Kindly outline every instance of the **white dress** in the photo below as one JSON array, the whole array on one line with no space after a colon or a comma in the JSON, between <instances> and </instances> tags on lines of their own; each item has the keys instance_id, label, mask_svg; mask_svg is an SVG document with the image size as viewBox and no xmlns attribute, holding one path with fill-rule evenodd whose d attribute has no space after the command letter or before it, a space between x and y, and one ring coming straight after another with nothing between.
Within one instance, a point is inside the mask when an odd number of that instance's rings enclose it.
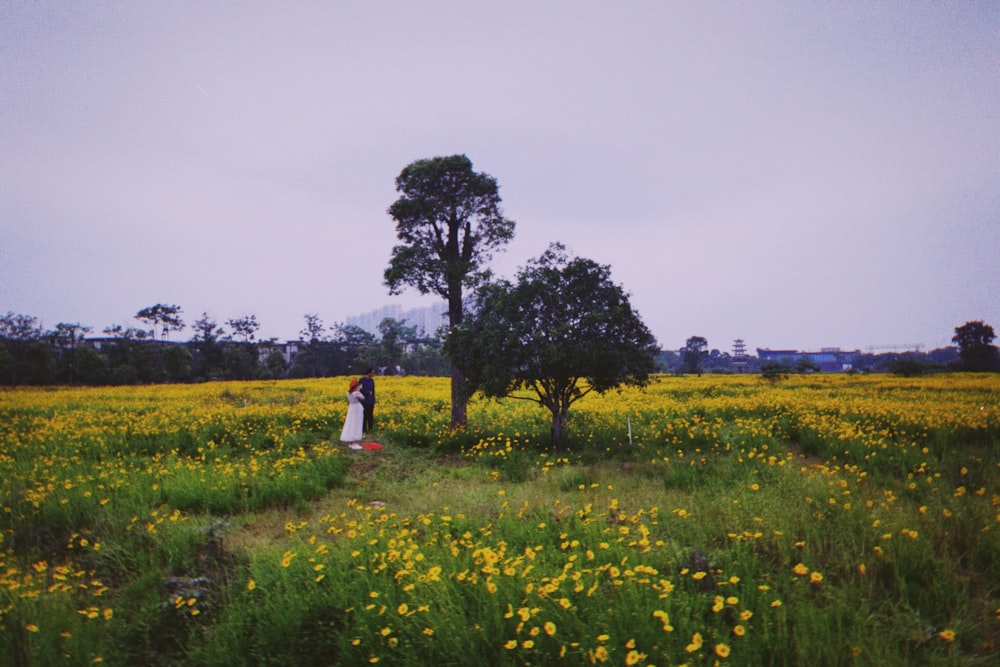
<instances>
[{"instance_id":1,"label":"white dress","mask_svg":"<svg viewBox=\"0 0 1000 667\"><path fill-rule=\"evenodd\" d=\"M357 442L362 440L364 411L362 401L364 396L358 389L347 394L349 406L340 438L341 442Z\"/></svg>"}]
</instances>

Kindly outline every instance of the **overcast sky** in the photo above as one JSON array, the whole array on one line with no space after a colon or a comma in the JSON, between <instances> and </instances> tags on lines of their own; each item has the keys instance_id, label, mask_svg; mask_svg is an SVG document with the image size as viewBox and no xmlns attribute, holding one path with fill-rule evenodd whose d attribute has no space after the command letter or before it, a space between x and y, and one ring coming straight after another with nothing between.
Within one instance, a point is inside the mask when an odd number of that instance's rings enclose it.
<instances>
[{"instance_id":1,"label":"overcast sky","mask_svg":"<svg viewBox=\"0 0 1000 667\"><path fill-rule=\"evenodd\" d=\"M308 312L330 325L386 304L431 304L414 292L391 298L381 278L397 238L386 209L396 198L394 178L412 160L461 153L498 180L505 214L516 222L516 238L492 266L505 277L557 240L577 255L607 264L663 347L678 348L694 334L725 351L740 337L749 347L809 349L919 343L927 349L948 344L956 326L981 318L1000 332L1000 2L557 2L364 1L351 2L0 2L0 311L36 315L48 329L63 321L93 326L136 325L135 312L156 303L179 304L189 324L205 312L219 322L255 313L262 337L297 338Z\"/></svg>"}]
</instances>

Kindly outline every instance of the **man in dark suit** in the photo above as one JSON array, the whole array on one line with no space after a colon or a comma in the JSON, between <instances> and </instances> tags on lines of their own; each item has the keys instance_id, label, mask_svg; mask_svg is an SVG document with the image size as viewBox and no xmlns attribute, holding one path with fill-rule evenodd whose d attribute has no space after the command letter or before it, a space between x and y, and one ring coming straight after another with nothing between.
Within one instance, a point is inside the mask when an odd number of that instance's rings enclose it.
<instances>
[{"instance_id":1,"label":"man in dark suit","mask_svg":"<svg viewBox=\"0 0 1000 667\"><path fill-rule=\"evenodd\" d=\"M374 408L376 400L375 393L375 384L373 378L374 372L374 368L369 368L364 375L359 381L359 388L364 396L363 403L364 412L363 425L363 432L370 433L374 428Z\"/></svg>"}]
</instances>

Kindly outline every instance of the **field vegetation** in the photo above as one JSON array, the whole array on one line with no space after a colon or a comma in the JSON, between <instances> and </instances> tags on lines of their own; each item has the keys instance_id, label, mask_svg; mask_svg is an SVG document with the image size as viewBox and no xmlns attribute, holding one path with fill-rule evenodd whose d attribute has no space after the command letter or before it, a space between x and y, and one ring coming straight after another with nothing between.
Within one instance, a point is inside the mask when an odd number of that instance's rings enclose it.
<instances>
[{"instance_id":1,"label":"field vegetation","mask_svg":"<svg viewBox=\"0 0 1000 667\"><path fill-rule=\"evenodd\" d=\"M1000 650L1000 375L964 374L919 377L812 375L767 382L756 376L659 377L648 389L586 396L570 412L564 449L549 448L550 414L527 401L471 401L466 431L450 430L450 384L447 378L378 378L377 451L352 451L337 441L346 407L346 378L108 388L25 388L0 391L0 663L16 665L677 665L996 665Z\"/></svg>"}]
</instances>

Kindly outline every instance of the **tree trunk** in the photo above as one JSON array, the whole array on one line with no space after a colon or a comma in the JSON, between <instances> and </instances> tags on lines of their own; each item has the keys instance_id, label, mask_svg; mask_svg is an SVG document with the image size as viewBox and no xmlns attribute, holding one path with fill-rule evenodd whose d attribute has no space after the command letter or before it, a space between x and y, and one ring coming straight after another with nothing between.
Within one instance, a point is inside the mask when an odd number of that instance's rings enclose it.
<instances>
[{"instance_id":1,"label":"tree trunk","mask_svg":"<svg viewBox=\"0 0 1000 667\"><path fill-rule=\"evenodd\" d=\"M553 420L551 430L552 445L561 445L565 432L565 428L568 415L568 411L560 409L553 411Z\"/></svg>"},{"instance_id":2,"label":"tree trunk","mask_svg":"<svg viewBox=\"0 0 1000 667\"><path fill-rule=\"evenodd\" d=\"M451 413L451 425L452 429L464 429L467 422L467 412L463 386L465 381L464 376L458 369L453 366L451 372L451 394L452 398Z\"/></svg>"},{"instance_id":3,"label":"tree trunk","mask_svg":"<svg viewBox=\"0 0 1000 667\"><path fill-rule=\"evenodd\" d=\"M451 428L456 430L465 428L467 421L467 405L464 386L465 382L464 374L452 363L451 376ZM453 328L461 324L464 316L462 297L461 280L450 281L449 306L449 324Z\"/></svg>"}]
</instances>

